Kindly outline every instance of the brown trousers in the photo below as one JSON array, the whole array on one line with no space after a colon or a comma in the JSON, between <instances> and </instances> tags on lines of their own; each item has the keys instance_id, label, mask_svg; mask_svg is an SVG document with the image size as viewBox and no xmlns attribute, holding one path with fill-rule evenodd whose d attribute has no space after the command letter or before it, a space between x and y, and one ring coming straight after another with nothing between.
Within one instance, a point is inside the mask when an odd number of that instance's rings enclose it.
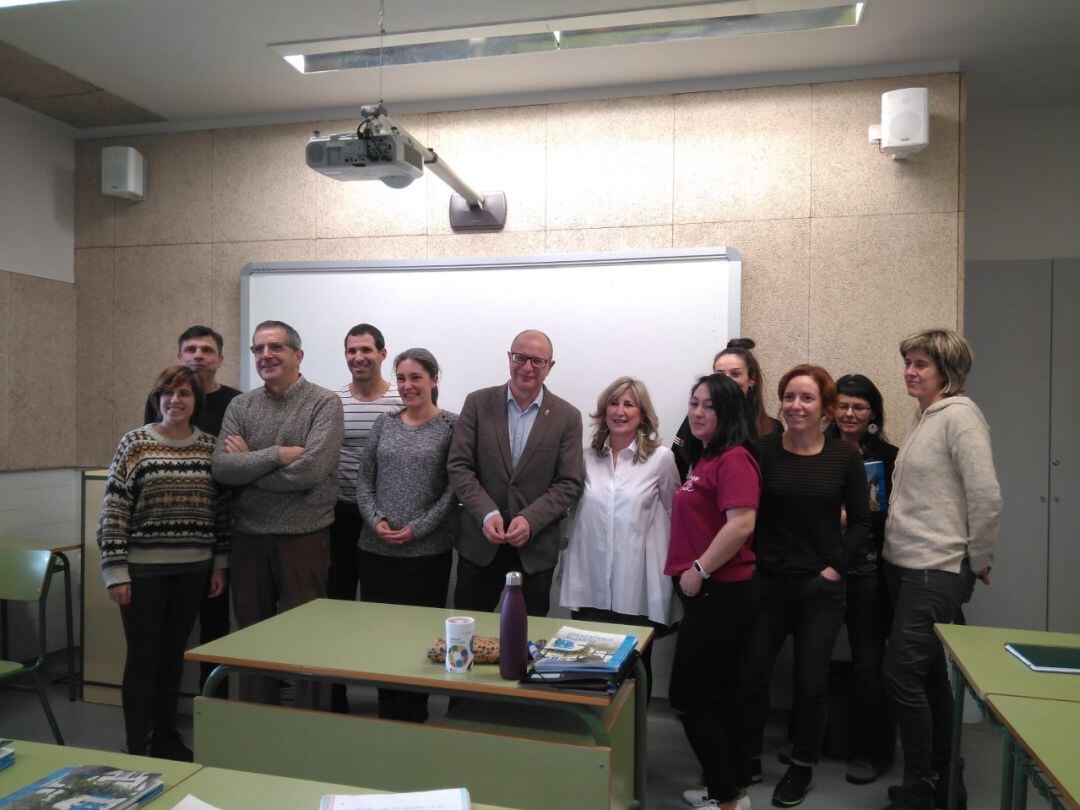
<instances>
[{"instance_id":1,"label":"brown trousers","mask_svg":"<svg viewBox=\"0 0 1080 810\"><path fill-rule=\"evenodd\" d=\"M329 564L329 537L327 528L312 533L296 535L251 535L235 532L231 538L230 562L233 605L237 623L241 629L271 617L280 611L288 610L327 595L327 575ZM271 704L280 704L278 678L241 674L239 685L239 698L244 701ZM313 681L300 680L296 684L295 706L309 708L323 708L330 688Z\"/></svg>"}]
</instances>

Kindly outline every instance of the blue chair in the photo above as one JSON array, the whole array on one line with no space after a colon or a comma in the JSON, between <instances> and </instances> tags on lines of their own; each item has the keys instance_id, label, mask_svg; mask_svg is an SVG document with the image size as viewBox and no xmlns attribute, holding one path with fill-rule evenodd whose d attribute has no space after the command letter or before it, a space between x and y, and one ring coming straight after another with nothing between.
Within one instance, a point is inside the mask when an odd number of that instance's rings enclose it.
<instances>
[{"instance_id":1,"label":"blue chair","mask_svg":"<svg viewBox=\"0 0 1080 810\"><path fill-rule=\"evenodd\" d=\"M0 600L29 602L38 604L38 656L31 662L0 660L0 682L26 677L32 680L57 743L63 746L64 742L47 697L40 670L46 659L46 601L52 573L51 552L46 550L37 551L0 549Z\"/></svg>"}]
</instances>

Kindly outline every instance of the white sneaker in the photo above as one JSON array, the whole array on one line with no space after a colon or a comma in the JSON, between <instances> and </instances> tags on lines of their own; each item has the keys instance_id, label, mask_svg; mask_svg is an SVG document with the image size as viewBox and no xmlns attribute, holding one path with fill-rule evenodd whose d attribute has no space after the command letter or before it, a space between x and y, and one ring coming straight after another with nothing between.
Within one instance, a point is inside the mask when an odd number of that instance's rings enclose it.
<instances>
[{"instance_id":1,"label":"white sneaker","mask_svg":"<svg viewBox=\"0 0 1080 810\"><path fill-rule=\"evenodd\" d=\"M704 788L695 788L683 792L683 798L689 806L695 810L699 810L702 808L712 808L719 807L719 802L708 798L707 790ZM738 800L737 806L737 810L751 810L751 801L749 795L745 795Z\"/></svg>"}]
</instances>

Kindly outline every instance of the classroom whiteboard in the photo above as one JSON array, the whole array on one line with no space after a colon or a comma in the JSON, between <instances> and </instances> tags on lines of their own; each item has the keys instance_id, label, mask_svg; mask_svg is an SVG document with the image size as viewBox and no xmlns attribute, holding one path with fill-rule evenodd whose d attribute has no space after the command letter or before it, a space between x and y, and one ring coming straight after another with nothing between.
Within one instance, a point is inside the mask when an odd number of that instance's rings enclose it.
<instances>
[{"instance_id":1,"label":"classroom whiteboard","mask_svg":"<svg viewBox=\"0 0 1080 810\"><path fill-rule=\"evenodd\" d=\"M241 341L248 346L254 325L271 318L291 324L301 335L304 353L301 370L309 380L333 389L351 380L344 358L344 336L353 325L367 321L383 331L388 354L382 376L392 380L394 354L412 346L431 350L441 365L439 406L458 413L468 392L508 381L508 351L514 335L527 328L541 329L553 339L555 364L546 382L550 390L577 406L584 416L586 443L591 432L588 416L595 408L597 395L614 379L627 374L645 381L657 409L663 441L668 444L685 415L688 393L696 377L710 372L713 355L740 331L741 255L731 247L636 253L533 256L454 260L347 262L252 263L242 273ZM239 360L244 391L261 384L247 350Z\"/></svg>"}]
</instances>

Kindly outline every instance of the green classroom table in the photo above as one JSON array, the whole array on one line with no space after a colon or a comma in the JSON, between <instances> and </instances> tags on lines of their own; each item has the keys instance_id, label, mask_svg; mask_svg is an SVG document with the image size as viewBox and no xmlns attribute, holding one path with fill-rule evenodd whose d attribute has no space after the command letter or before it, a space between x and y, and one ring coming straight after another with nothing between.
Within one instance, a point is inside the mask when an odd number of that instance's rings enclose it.
<instances>
[{"instance_id":1,"label":"green classroom table","mask_svg":"<svg viewBox=\"0 0 1080 810\"><path fill-rule=\"evenodd\" d=\"M954 694L953 740L950 761L951 772L948 810L956 810L954 789L957 779L962 727L964 687L969 689L984 715L995 724L1000 723L990 710L987 701L990 696L1005 696L1074 703L1080 702L1080 676L1062 676L1031 671L1003 647L1007 642L1076 647L1080 645L1080 634L937 624L935 629L951 662ZM1003 748L1002 779L1002 810L1012 807L1012 796L1026 787L1026 777L1022 777L1020 785L1015 784L1016 767L1014 759L1014 747L1007 741Z\"/></svg>"},{"instance_id":2,"label":"green classroom table","mask_svg":"<svg viewBox=\"0 0 1080 810\"><path fill-rule=\"evenodd\" d=\"M443 632L445 618L461 611L323 599L314 601L189 651L187 659L219 665L195 705L196 757L205 764L250 770L276 756L269 739L300 735L314 752L329 739L353 739L356 751L373 744L368 756L386 761L386 769L358 774L357 780L383 790L407 790L406 752L422 751L432 773L453 759L470 769L471 777L460 780L478 799L503 804L519 804L490 758L503 756L510 767L522 767L522 777L534 783L543 766L582 768L584 781L601 780L606 798L603 806L644 807L646 762L646 694L629 679L615 695L543 689L500 679L497 666L477 665L468 674L454 675L426 659L426 650ZM233 671L350 682L493 701L500 707L491 722L469 717L419 725L304 710L216 700L210 697L218 680ZM343 745L302 766L280 760L288 775L342 782L342 770L331 770L331 760L357 754ZM641 650L651 641L652 628L575 622L574 626L635 635ZM567 620L529 617L530 639L550 638ZM498 636L498 614L474 614L477 635ZM545 718L559 715L575 727L545 727ZM543 806L543 796L531 794L523 807ZM644 669L638 662L638 681L644 684ZM597 793L592 806L601 806Z\"/></svg>"},{"instance_id":3,"label":"green classroom table","mask_svg":"<svg viewBox=\"0 0 1080 810\"><path fill-rule=\"evenodd\" d=\"M157 772L162 774L166 791L200 769L200 765L106 751L14 740L15 759L12 765L0 771L0 797L5 796L64 767L82 765L101 765L130 770Z\"/></svg>"},{"instance_id":4,"label":"green classroom table","mask_svg":"<svg viewBox=\"0 0 1080 810\"><path fill-rule=\"evenodd\" d=\"M1054 810L1076 810L1080 805L1080 703L990 694L988 698L989 707L1007 731L1014 754L1014 775L1011 802L1012 810L1025 810L1027 795L1026 785L1029 774L1036 788ZM1076 675L1055 675L1060 678L1080 678Z\"/></svg>"},{"instance_id":5,"label":"green classroom table","mask_svg":"<svg viewBox=\"0 0 1080 810\"><path fill-rule=\"evenodd\" d=\"M201 800L224 810L317 810L321 797L325 794L355 795L376 793L380 791L345 785L210 767L204 767L175 786L154 801L153 810L168 810L190 794ZM472 810L506 810L493 805L471 803Z\"/></svg>"}]
</instances>

